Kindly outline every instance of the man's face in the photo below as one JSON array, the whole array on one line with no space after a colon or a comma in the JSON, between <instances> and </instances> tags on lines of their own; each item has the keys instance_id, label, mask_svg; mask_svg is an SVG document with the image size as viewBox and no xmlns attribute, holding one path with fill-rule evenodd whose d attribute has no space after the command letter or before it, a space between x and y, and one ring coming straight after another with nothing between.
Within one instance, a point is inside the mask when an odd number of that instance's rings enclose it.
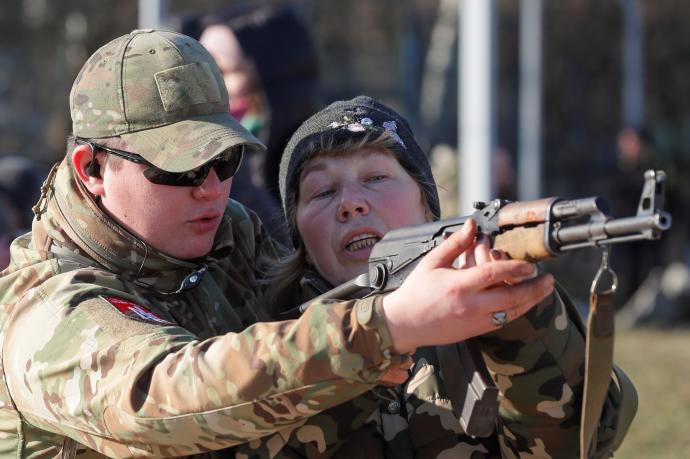
<instances>
[{"instance_id":1,"label":"man's face","mask_svg":"<svg viewBox=\"0 0 690 459\"><path fill-rule=\"evenodd\" d=\"M125 228L148 244L160 251L180 259L191 259L206 255L210 250L227 202L233 178L221 182L212 168L203 185L196 187L182 187L153 184L143 175L143 171L147 166L120 159L122 165L115 170L107 165L103 174L104 193L101 198L102 208Z\"/></svg>"},{"instance_id":2,"label":"man's face","mask_svg":"<svg viewBox=\"0 0 690 459\"><path fill-rule=\"evenodd\" d=\"M310 261L321 275L333 285L341 284L367 271L367 260L374 244L389 230L426 222L427 214L422 199L420 187L391 154L383 151L364 148L345 155L335 156L319 156L307 162L300 176L299 193L296 218L298 230L303 240Z\"/></svg>"}]
</instances>

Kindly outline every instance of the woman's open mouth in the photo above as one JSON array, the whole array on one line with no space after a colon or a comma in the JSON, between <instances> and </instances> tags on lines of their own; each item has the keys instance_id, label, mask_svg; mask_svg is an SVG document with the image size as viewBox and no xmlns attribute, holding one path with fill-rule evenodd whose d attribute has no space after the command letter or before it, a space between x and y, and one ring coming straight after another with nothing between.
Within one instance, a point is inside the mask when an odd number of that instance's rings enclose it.
<instances>
[{"instance_id":1,"label":"woman's open mouth","mask_svg":"<svg viewBox=\"0 0 690 459\"><path fill-rule=\"evenodd\" d=\"M362 249L369 248L376 244L381 238L377 235L372 233L364 233L356 236L345 245L345 250L348 252L354 252Z\"/></svg>"}]
</instances>

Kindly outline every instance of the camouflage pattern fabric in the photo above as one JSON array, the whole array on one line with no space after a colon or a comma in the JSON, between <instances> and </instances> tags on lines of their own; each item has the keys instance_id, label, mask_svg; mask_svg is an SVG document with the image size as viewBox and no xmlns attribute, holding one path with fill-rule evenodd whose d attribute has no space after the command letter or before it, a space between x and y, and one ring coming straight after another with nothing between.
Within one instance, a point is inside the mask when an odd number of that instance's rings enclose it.
<instances>
[{"instance_id":1,"label":"camouflage pattern fabric","mask_svg":"<svg viewBox=\"0 0 690 459\"><path fill-rule=\"evenodd\" d=\"M32 232L12 242L12 263L0 276L0 316L2 356L0 374L0 457L58 457L68 437L78 442L78 457L246 457L225 448L269 436L267 447L273 457L293 457L280 452L294 431L300 439L316 439L318 435L297 430L315 415L369 391L393 365L407 365L408 357L394 355L378 301L348 301L312 308L297 321L267 322L257 278L257 259L275 257L275 248L256 217L237 203L230 201L210 255L196 263L174 259L147 247L108 218L76 179L67 161L57 171L40 220L34 220ZM202 262L208 270L196 287L175 293L184 279L199 276Z\"/></svg>"},{"instance_id":2,"label":"camouflage pattern fabric","mask_svg":"<svg viewBox=\"0 0 690 459\"><path fill-rule=\"evenodd\" d=\"M415 363L408 382L398 387L378 387L348 402L325 411L309 419L293 433L279 456L272 456L268 448L271 437L237 447L245 458L281 457L318 458L439 458L574 458L578 456L579 419L583 381L584 339L568 314L561 298L556 293L532 309L528 314L497 331L479 338L480 347L487 365L501 393L499 415L496 421L496 433L488 438L472 438L464 433L447 397L434 348L420 348L414 356ZM610 442L615 431L617 388L612 384L599 428L597 457L611 457ZM301 281L305 301L329 289L327 283L313 272L307 272Z\"/></svg>"}]
</instances>

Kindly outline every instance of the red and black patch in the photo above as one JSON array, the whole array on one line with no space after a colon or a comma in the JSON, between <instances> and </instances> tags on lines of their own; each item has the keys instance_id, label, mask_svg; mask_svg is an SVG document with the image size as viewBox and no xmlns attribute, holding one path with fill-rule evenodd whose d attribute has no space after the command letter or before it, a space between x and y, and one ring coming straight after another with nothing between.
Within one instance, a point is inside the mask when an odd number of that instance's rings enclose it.
<instances>
[{"instance_id":1,"label":"red and black patch","mask_svg":"<svg viewBox=\"0 0 690 459\"><path fill-rule=\"evenodd\" d=\"M102 297L124 315L132 319L154 324L167 325L174 325L174 323L162 318L145 307L124 299L115 297Z\"/></svg>"}]
</instances>

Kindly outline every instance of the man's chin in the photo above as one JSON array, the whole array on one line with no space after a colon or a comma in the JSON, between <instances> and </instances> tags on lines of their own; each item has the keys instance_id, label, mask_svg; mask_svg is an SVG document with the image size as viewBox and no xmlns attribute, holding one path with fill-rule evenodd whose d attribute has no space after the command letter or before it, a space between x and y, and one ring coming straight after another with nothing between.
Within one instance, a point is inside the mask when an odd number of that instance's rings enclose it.
<instances>
[{"instance_id":1,"label":"man's chin","mask_svg":"<svg viewBox=\"0 0 690 459\"><path fill-rule=\"evenodd\" d=\"M192 260L204 257L210 253L213 245L213 239L207 242L206 241L195 244L191 243L190 244L172 249L168 254L176 258L183 260Z\"/></svg>"}]
</instances>

